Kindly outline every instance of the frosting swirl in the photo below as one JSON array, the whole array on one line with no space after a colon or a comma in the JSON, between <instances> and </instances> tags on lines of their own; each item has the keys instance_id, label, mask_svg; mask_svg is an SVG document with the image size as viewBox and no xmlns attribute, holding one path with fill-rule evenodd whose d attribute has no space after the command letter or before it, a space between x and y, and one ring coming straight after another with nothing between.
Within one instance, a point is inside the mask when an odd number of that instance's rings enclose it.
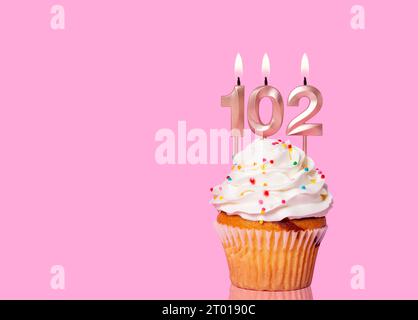
<instances>
[{"instance_id":1,"label":"frosting swirl","mask_svg":"<svg viewBox=\"0 0 418 320\"><path fill-rule=\"evenodd\" d=\"M304 151L292 145L287 141L268 139L258 139L233 157L233 166L231 172L221 184L216 186L212 190L213 197L211 202L218 211L222 211L228 214L236 214L247 220L257 221L280 221L286 218L293 219L312 217L321 217L325 215L332 204L332 196L328 191L325 182L325 176L319 169L315 169L314 161L305 155Z\"/></svg>"}]
</instances>

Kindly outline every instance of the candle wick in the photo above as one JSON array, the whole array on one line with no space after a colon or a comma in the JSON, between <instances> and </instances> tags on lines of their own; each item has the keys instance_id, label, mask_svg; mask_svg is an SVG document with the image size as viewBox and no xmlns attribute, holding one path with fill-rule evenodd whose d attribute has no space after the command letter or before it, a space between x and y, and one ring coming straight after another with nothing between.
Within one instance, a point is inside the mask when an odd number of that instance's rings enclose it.
<instances>
[{"instance_id":1,"label":"candle wick","mask_svg":"<svg viewBox=\"0 0 418 320\"><path fill-rule=\"evenodd\" d=\"M266 76L264 79L264 85L267 86L268 84L268 80Z\"/></svg>"},{"instance_id":2,"label":"candle wick","mask_svg":"<svg viewBox=\"0 0 418 320\"><path fill-rule=\"evenodd\" d=\"M241 82L240 77L237 77L237 85L240 86L241 84Z\"/></svg>"},{"instance_id":3,"label":"candle wick","mask_svg":"<svg viewBox=\"0 0 418 320\"><path fill-rule=\"evenodd\" d=\"M307 79L308 78L304 77L304 81L303 82L306 87L307 84Z\"/></svg>"}]
</instances>

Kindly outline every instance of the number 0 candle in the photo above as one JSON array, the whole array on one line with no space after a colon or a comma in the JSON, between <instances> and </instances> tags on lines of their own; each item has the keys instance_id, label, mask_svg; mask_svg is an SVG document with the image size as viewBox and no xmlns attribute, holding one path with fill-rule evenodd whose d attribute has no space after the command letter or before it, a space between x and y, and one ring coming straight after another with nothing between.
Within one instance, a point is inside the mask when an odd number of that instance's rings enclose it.
<instances>
[{"instance_id":1,"label":"number 0 candle","mask_svg":"<svg viewBox=\"0 0 418 320\"><path fill-rule=\"evenodd\" d=\"M241 79L243 72L243 66L242 59L239 53L237 53L235 61L235 67L234 69L237 82L232 91L229 95L223 96L221 98L221 107L231 107L231 133L233 144L233 156L239 151L240 137L243 136L244 122L244 105L245 87L241 83Z\"/></svg>"},{"instance_id":2,"label":"number 0 candle","mask_svg":"<svg viewBox=\"0 0 418 320\"><path fill-rule=\"evenodd\" d=\"M268 85L268 77L270 73L270 65L268 56L265 53L262 63L262 72L264 76L264 86L259 86L253 90L250 96L248 104L248 122L251 129L255 134L264 138L275 134L280 128L283 122L284 106L282 97L279 91L274 87ZM261 120L259 111L260 103L263 98L269 98L272 104L272 115L269 123L263 123Z\"/></svg>"}]
</instances>

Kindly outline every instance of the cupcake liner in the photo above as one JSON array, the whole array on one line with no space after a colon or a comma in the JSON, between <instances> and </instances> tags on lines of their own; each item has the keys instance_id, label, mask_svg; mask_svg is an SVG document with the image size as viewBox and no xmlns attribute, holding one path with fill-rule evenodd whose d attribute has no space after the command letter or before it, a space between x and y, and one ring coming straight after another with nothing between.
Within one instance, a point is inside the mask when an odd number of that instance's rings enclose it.
<instances>
[{"instance_id":1,"label":"cupcake liner","mask_svg":"<svg viewBox=\"0 0 418 320\"><path fill-rule=\"evenodd\" d=\"M251 290L239 288L231 284L229 296L229 300L313 300L313 295L311 287L304 288L299 290L281 291L263 291Z\"/></svg>"},{"instance_id":2,"label":"cupcake liner","mask_svg":"<svg viewBox=\"0 0 418 320\"><path fill-rule=\"evenodd\" d=\"M232 284L240 288L256 290L267 290L271 291L284 290L295 290L305 288L311 284L316 257L319 246L325 234L327 227L308 230L294 231L273 231L239 228L215 222L215 228L220 238L226 254Z\"/></svg>"}]
</instances>

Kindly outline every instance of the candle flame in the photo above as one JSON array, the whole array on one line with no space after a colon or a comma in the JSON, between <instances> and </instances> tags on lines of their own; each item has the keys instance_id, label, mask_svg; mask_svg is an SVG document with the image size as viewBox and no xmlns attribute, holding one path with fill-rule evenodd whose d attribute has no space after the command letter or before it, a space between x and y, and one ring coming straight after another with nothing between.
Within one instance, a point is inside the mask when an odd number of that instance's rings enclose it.
<instances>
[{"instance_id":1,"label":"candle flame","mask_svg":"<svg viewBox=\"0 0 418 320\"><path fill-rule=\"evenodd\" d=\"M243 73L243 64L242 59L240 53L237 53L235 60L235 68L234 66L235 76L238 77L242 77Z\"/></svg>"},{"instance_id":2,"label":"candle flame","mask_svg":"<svg viewBox=\"0 0 418 320\"><path fill-rule=\"evenodd\" d=\"M263 73L264 77L268 77L270 73L270 63L269 58L267 54L268 53L265 53L262 60L262 75Z\"/></svg>"},{"instance_id":3,"label":"candle flame","mask_svg":"<svg viewBox=\"0 0 418 320\"><path fill-rule=\"evenodd\" d=\"M309 75L309 62L308 57L306 53L304 53L301 62L301 72L302 76L307 78Z\"/></svg>"}]
</instances>

